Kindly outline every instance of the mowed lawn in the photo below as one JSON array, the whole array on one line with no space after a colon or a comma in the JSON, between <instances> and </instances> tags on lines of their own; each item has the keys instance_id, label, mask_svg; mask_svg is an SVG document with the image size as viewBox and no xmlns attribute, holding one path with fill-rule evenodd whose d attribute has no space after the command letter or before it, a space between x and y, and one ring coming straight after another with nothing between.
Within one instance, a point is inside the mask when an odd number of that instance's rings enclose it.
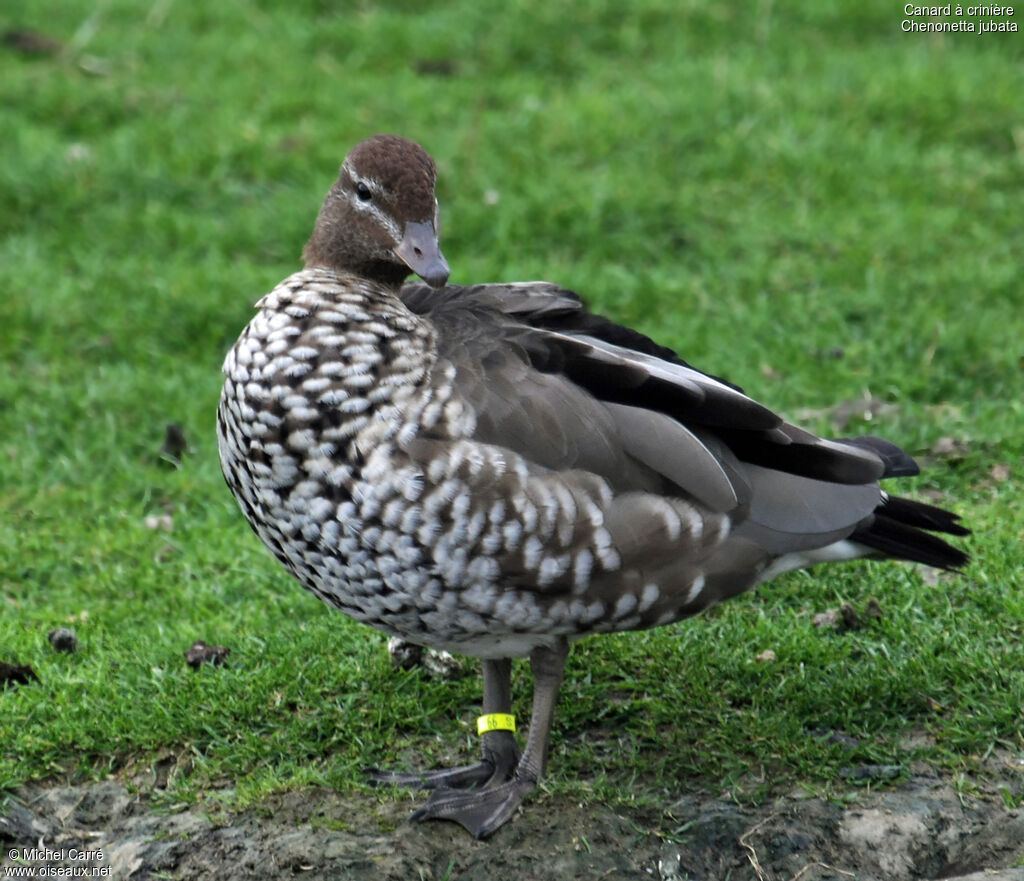
<instances>
[{"instance_id":1,"label":"mowed lawn","mask_svg":"<svg viewBox=\"0 0 1024 881\"><path fill-rule=\"evenodd\" d=\"M922 760L969 787L989 755L1024 756L1024 288L1024 42L1021 35L905 34L900 4L808 2L437 2L5 0L0 60L0 661L30 666L39 680L0 689L0 791L30 780L128 773L158 761L170 768L173 800L228 786L243 803L271 789L323 782L351 790L364 766L434 764L472 756L480 685L472 661L455 683L392 669L381 636L320 605L277 566L245 524L220 477L213 426L222 359L261 295L294 269L323 195L350 145L378 130L419 139L439 161L443 243L456 282L546 278L580 291L601 311L641 329L817 432L880 434L908 448L926 467L897 490L956 509L973 529L971 567L956 577L889 563L857 563L783 577L700 618L656 631L587 640L575 648L557 717L549 788L575 797L648 801L705 785L754 798L776 783L845 792L851 769L883 764L887 781ZM232 649L225 667L188 668L182 654L197 638ZM179 424L189 445L178 468L161 449L168 424ZM861 626L815 627L815 616L850 604ZM55 653L46 634L62 625L78 632L77 653ZM528 715L529 676L518 666L517 714Z\"/></svg>"}]
</instances>

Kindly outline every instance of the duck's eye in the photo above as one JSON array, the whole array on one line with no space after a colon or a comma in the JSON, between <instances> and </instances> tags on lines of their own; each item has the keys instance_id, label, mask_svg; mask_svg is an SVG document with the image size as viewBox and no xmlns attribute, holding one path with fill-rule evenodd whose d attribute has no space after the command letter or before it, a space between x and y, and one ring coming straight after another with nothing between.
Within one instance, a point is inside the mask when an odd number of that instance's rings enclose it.
<instances>
[{"instance_id":1,"label":"duck's eye","mask_svg":"<svg viewBox=\"0 0 1024 881\"><path fill-rule=\"evenodd\" d=\"M364 182L360 181L355 184L355 191L357 196L361 201L366 202L370 201L372 197L372 191Z\"/></svg>"}]
</instances>

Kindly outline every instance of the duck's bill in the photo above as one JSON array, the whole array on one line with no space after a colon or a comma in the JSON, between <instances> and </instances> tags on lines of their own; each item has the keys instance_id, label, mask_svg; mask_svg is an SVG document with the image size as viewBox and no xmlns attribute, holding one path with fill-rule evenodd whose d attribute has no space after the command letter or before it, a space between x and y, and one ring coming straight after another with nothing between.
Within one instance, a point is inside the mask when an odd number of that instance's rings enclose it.
<instances>
[{"instance_id":1,"label":"duck's bill","mask_svg":"<svg viewBox=\"0 0 1024 881\"><path fill-rule=\"evenodd\" d=\"M447 281L450 273L448 264L440 250L438 238L434 224L430 222L410 222L406 224L402 240L394 249L394 253L414 272L433 288L442 288Z\"/></svg>"}]
</instances>

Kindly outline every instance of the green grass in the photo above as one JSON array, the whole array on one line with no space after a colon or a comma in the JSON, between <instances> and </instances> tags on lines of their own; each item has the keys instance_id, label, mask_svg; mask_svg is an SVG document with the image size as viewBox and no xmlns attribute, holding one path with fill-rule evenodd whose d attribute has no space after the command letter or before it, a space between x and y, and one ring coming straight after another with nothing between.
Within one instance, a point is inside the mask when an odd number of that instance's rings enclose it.
<instances>
[{"instance_id":1,"label":"green grass","mask_svg":"<svg viewBox=\"0 0 1024 881\"><path fill-rule=\"evenodd\" d=\"M319 782L352 788L362 766L467 758L480 685L472 674L451 685L390 669L382 639L304 594L257 544L220 479L213 428L221 359L261 295L294 268L322 197L347 147L374 131L397 131L422 141L439 160L445 249L457 282L545 277L581 291L602 311L637 326L786 413L812 410L809 428L832 432L827 407L868 395L892 405L869 423L855 418L843 432L875 432L924 454L943 436L966 444L956 456L938 456L906 489L957 508L975 530L968 572L930 586L916 568L867 563L791 575L698 619L657 631L588 640L574 652L556 725L551 787L576 794L644 800L706 783L749 792L776 781L840 787L842 767L928 760L948 773L971 773L992 749L1024 750L1024 491L1024 290L1024 44L1019 36L903 35L894 4L674 2L492 2L388 3L7 0L3 26L36 29L63 42L63 53L36 57L0 47L0 130L5 132L0 184L0 659L32 665L40 682L0 691L0 788L58 775L92 776L163 760L176 765L172 798L230 785L244 801L270 789ZM884 617L857 631L815 629L815 612L877 598ZM232 648L227 668L191 671L181 655L195 638ZM181 423L192 447L179 470L158 456L167 422ZM73 622L82 648L70 657L51 651L46 631ZM517 667L518 714L527 714L528 675ZM174 518L170 533L145 527L153 513ZM829 743L828 731L857 738L859 746Z\"/></svg>"}]
</instances>

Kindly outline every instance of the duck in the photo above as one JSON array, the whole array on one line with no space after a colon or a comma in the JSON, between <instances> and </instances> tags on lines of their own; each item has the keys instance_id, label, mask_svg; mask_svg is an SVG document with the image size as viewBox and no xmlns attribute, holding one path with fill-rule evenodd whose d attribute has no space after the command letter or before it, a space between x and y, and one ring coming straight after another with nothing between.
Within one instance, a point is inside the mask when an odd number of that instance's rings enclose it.
<instances>
[{"instance_id":1,"label":"duck","mask_svg":"<svg viewBox=\"0 0 1024 881\"><path fill-rule=\"evenodd\" d=\"M545 770L556 703L571 645L585 636L658 627L680 621L791 570L861 558L890 558L958 571L969 556L942 536L968 535L956 513L883 490L880 483L919 473L913 458L892 442L869 436L828 440L801 429L725 380L697 369L650 337L590 311L577 293L548 281L454 285L440 245L436 163L421 145L397 135L380 134L358 143L344 158L303 251L304 265L257 302L255 315L227 354L216 423L223 475L245 518L266 547L308 591L356 620L412 644L478 658L483 666L480 758L462 767L411 772L370 770L374 783L424 788L430 794L411 820L453 820L479 839L489 836L514 816ZM512 710L511 661L528 658L533 677L531 718L521 747Z\"/></svg>"}]
</instances>

